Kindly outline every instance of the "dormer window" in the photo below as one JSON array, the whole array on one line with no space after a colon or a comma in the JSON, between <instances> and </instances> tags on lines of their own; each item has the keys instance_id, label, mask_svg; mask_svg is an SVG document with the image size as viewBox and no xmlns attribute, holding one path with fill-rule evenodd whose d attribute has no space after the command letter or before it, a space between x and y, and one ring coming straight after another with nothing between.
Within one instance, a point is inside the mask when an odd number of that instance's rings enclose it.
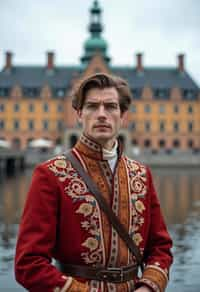
<instances>
[{"instance_id":1,"label":"dormer window","mask_svg":"<svg viewBox=\"0 0 200 292\"><path fill-rule=\"evenodd\" d=\"M182 92L183 98L187 100L196 100L197 96L197 94L195 90L189 89L183 89Z\"/></svg>"},{"instance_id":2,"label":"dormer window","mask_svg":"<svg viewBox=\"0 0 200 292\"><path fill-rule=\"evenodd\" d=\"M27 87L23 88L23 95L26 97L35 97L39 96L39 88L25 88Z\"/></svg>"},{"instance_id":3,"label":"dormer window","mask_svg":"<svg viewBox=\"0 0 200 292\"><path fill-rule=\"evenodd\" d=\"M155 89L154 91L154 95L156 99L168 99L169 97L169 90L167 89Z\"/></svg>"},{"instance_id":4,"label":"dormer window","mask_svg":"<svg viewBox=\"0 0 200 292\"><path fill-rule=\"evenodd\" d=\"M65 96L66 89L64 88L57 88L55 89L54 90L54 96L56 97L60 97L61 98Z\"/></svg>"},{"instance_id":5,"label":"dormer window","mask_svg":"<svg viewBox=\"0 0 200 292\"><path fill-rule=\"evenodd\" d=\"M0 96L3 97L8 97L10 94L10 88L0 88Z\"/></svg>"}]
</instances>

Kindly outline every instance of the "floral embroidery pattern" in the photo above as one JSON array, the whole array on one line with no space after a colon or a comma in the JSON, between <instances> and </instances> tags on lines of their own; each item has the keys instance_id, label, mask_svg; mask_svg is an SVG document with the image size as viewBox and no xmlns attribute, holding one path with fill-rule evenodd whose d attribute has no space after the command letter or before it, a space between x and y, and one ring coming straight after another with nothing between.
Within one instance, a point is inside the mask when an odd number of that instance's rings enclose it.
<instances>
[{"instance_id":1,"label":"floral embroidery pattern","mask_svg":"<svg viewBox=\"0 0 200 292\"><path fill-rule=\"evenodd\" d=\"M131 222L129 230L130 234L138 247L143 240L143 239L140 232L139 233L140 229L144 223L144 219L143 214L145 210L145 206L142 200L145 199L146 191L147 191L146 186L146 171L145 167L141 164L137 162L126 157L125 158L128 172L130 191L131 213L132 219L131 217Z\"/></svg>"},{"instance_id":2,"label":"floral embroidery pattern","mask_svg":"<svg viewBox=\"0 0 200 292\"><path fill-rule=\"evenodd\" d=\"M87 187L85 183L78 174L69 161L66 160L65 156L58 156L55 160L51 160L48 167L61 182L66 183L66 186L64 187L64 191L66 195L72 198L73 203L78 203L76 213L80 215L80 223L82 228L87 231L88 235L87 239L81 244L87 249L81 255L86 264L97 263L102 263L103 255L102 238L100 226L100 212L97 206L96 200L89 192Z\"/></svg>"},{"instance_id":3,"label":"floral embroidery pattern","mask_svg":"<svg viewBox=\"0 0 200 292\"><path fill-rule=\"evenodd\" d=\"M91 214L93 210L92 205L87 203L82 203L84 204L81 204L79 208L76 212L77 213L84 214L82 215L87 216Z\"/></svg>"}]
</instances>

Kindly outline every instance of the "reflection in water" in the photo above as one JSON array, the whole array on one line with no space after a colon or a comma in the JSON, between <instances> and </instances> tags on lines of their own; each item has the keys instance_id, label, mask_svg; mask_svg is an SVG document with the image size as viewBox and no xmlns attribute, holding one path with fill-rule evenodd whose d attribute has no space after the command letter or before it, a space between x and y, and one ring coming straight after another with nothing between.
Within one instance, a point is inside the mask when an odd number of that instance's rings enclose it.
<instances>
[{"instance_id":1,"label":"reflection in water","mask_svg":"<svg viewBox=\"0 0 200 292\"><path fill-rule=\"evenodd\" d=\"M200 218L200 174L198 169L183 169L177 168L173 169L165 168L155 168L153 171L154 182L159 195L161 204L165 218L174 241L174 253L175 259L171 274L171 281L167 291L172 292L175 288L177 292L198 292L200 284L198 272L200 267L200 253L199 249L200 243L200 228L199 224ZM31 180L32 170L30 169L15 177L11 177L0 181L0 262L2 263L0 267L0 288L11 287L18 287L19 291L24 291L14 282L13 269L13 261L18 225L23 207L27 191Z\"/></svg>"}]
</instances>

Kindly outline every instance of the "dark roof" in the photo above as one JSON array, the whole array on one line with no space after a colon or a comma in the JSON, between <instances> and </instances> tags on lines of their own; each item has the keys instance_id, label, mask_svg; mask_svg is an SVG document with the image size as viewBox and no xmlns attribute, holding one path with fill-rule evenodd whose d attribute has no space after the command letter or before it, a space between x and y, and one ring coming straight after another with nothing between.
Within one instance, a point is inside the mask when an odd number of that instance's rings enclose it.
<instances>
[{"instance_id":1,"label":"dark roof","mask_svg":"<svg viewBox=\"0 0 200 292\"><path fill-rule=\"evenodd\" d=\"M169 89L176 86L182 89L186 89L199 90L198 86L189 75L187 72L181 73L175 68L149 67L145 68L143 72L137 72L135 68L127 67L128 68L118 67L113 67L112 71L117 75L119 75L128 81L132 89L133 88L142 88L145 86L149 86L153 88L164 89L168 88Z\"/></svg>"},{"instance_id":2,"label":"dark roof","mask_svg":"<svg viewBox=\"0 0 200 292\"><path fill-rule=\"evenodd\" d=\"M52 71L48 70L44 67L40 66L18 66L13 68L9 71L4 71L0 72L0 87L11 87L17 84L23 87L41 87L46 84L52 87L61 88L66 88L70 85L70 81L78 74L80 74L80 68L75 66L67 67L57 67Z\"/></svg>"},{"instance_id":3,"label":"dark roof","mask_svg":"<svg viewBox=\"0 0 200 292\"><path fill-rule=\"evenodd\" d=\"M39 66L14 66L10 72L4 71L0 71L0 88L8 88L12 87L17 84L23 87L33 87L41 88L45 83L54 88L69 88L72 78L80 76L84 69L80 66L65 66L56 67L54 71L48 71L45 67ZM148 85L154 89L158 88L164 89L168 88L169 89L175 86L184 89L199 90L198 86L193 80L187 72L179 73L176 68L169 68L149 67L145 68L143 72L138 73L134 67L112 66L110 68L113 73L122 77L127 80L131 87L132 88L142 88L146 85Z\"/></svg>"}]
</instances>

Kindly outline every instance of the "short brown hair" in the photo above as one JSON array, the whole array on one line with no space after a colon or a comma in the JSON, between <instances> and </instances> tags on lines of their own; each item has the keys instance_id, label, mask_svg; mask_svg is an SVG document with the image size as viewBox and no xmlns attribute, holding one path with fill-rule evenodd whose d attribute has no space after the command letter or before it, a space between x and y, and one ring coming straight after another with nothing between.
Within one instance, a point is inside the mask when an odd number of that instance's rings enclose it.
<instances>
[{"instance_id":1,"label":"short brown hair","mask_svg":"<svg viewBox=\"0 0 200 292\"><path fill-rule=\"evenodd\" d=\"M97 88L101 89L114 87L117 91L119 95L119 101L121 113L123 113L128 110L129 106L130 106L131 102L132 95L127 82L123 79L120 77L107 74L103 73L97 73L85 79L81 80L77 87L75 89L73 93L72 105L75 110L79 110L83 107L87 92L91 89L93 88Z\"/></svg>"}]
</instances>

